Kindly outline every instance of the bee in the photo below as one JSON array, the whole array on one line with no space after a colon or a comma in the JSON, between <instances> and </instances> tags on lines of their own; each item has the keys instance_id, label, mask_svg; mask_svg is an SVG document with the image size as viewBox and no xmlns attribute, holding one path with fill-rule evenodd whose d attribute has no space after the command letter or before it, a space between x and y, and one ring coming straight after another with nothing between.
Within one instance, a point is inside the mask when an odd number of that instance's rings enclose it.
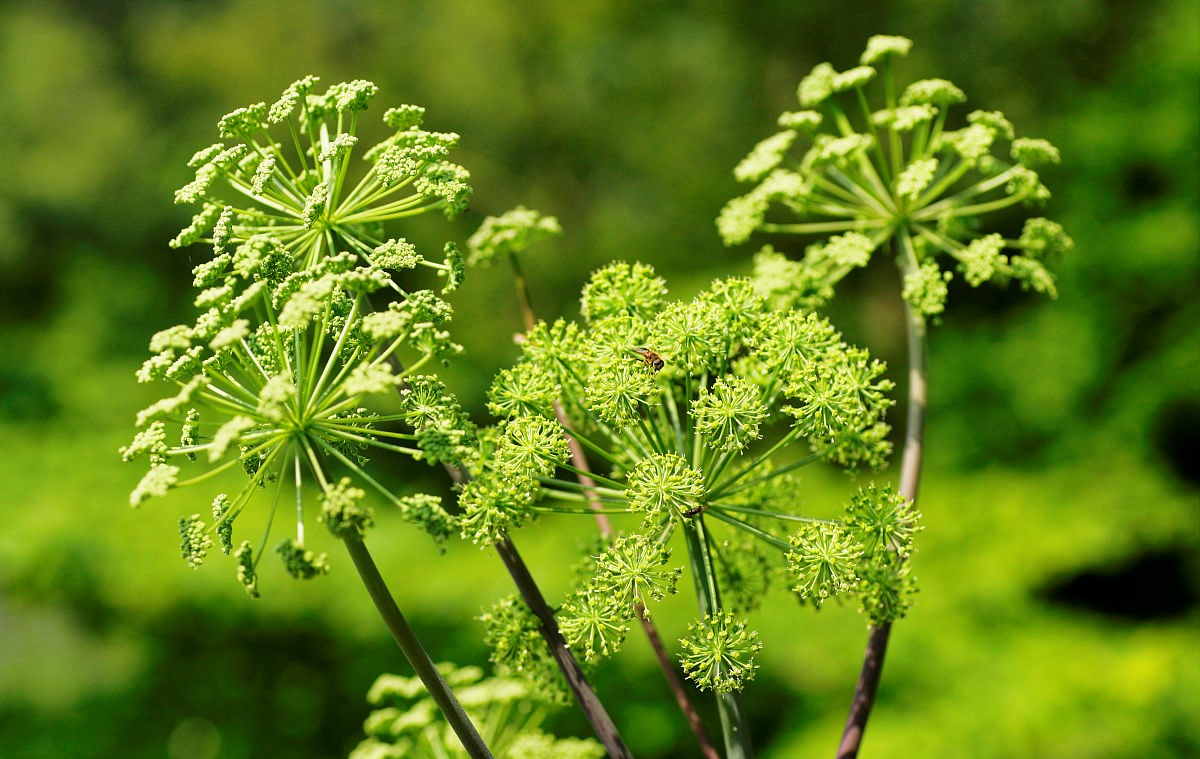
<instances>
[{"instance_id":1,"label":"bee","mask_svg":"<svg viewBox=\"0 0 1200 759\"><path fill-rule=\"evenodd\" d=\"M645 347L639 347L634 349L646 366L656 372L660 371L665 366L665 362L657 352Z\"/></svg>"}]
</instances>

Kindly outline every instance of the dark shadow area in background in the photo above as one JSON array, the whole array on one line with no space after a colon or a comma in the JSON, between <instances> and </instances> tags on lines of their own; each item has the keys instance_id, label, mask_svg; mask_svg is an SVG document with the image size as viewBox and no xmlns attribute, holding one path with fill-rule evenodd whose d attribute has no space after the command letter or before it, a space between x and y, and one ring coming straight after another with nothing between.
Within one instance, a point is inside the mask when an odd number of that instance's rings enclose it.
<instances>
[{"instance_id":1,"label":"dark shadow area in background","mask_svg":"<svg viewBox=\"0 0 1200 759\"><path fill-rule=\"evenodd\" d=\"M1149 551L1120 563L1086 570L1052 584L1040 593L1043 599L1055 604L1100 615L1121 622L1145 622L1177 619L1195 611L1199 600L1195 581L1196 571L1200 564L1200 558L1190 547L1178 546Z\"/></svg>"},{"instance_id":2,"label":"dark shadow area in background","mask_svg":"<svg viewBox=\"0 0 1200 759\"><path fill-rule=\"evenodd\" d=\"M1176 477L1194 486L1200 486L1200 402L1193 398L1185 398L1167 402L1159 413L1153 433L1155 447Z\"/></svg>"},{"instance_id":3,"label":"dark shadow area in background","mask_svg":"<svg viewBox=\"0 0 1200 759\"><path fill-rule=\"evenodd\" d=\"M47 379L36 371L17 366L0 365L0 422L44 421L56 416L60 409L60 405Z\"/></svg>"}]
</instances>

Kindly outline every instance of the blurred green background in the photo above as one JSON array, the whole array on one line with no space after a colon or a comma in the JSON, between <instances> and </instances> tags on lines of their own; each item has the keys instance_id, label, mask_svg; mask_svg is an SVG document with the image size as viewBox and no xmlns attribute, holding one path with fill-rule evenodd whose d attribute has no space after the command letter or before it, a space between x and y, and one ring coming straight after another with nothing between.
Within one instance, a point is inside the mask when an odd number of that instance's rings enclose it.
<instances>
[{"instance_id":1,"label":"blurred green background","mask_svg":"<svg viewBox=\"0 0 1200 759\"><path fill-rule=\"evenodd\" d=\"M429 128L463 134L459 160L474 173L474 209L456 222L422 221L412 238L463 241L485 216L522 203L559 216L568 234L531 255L526 265L541 314L573 316L586 273L613 259L641 259L656 265L681 296L723 273L747 273L753 247L722 248L712 218L737 189L730 169L794 102L795 83L819 60L850 67L871 33L906 34L917 43L900 75L950 78L968 92L971 108L1003 109L1022 133L1056 142L1065 161L1045 178L1055 193L1048 212L1075 236L1078 251L1061 265L1058 303L1013 292L952 290L949 321L932 334L928 460L920 507L927 517L914 564L923 589L909 618L896 626L879 702L864 744L865 757L1183 757L1200 755L1200 465L1200 5L1193 0L1027 3L949 0L845 3L715 0L691 4L424 2L0 2L0 620L0 757L339 757L360 739L366 688L380 671L407 672L338 546L327 540L334 573L301 585L267 562L261 601L248 601L222 556L194 573L178 558L177 517L207 508L207 489L185 490L134 513L125 503L142 470L118 461L136 411L156 396L132 379L152 332L188 318L191 254L165 245L191 214L170 201L193 151L214 141L216 118L240 104L268 100L301 75L376 81L386 104L423 103ZM832 756L865 642L865 623L851 606L806 612L780 594L755 619L766 646L747 703L763 758ZM457 545L440 556L425 537L386 514L369 540L401 603L437 659L484 663L477 614L511 588L494 555ZM456 296L456 334L468 353L446 376L480 422L490 374L512 359L517 316L506 275L478 271ZM596 681L638 757L695 755L643 640L636 636ZM833 316L849 337L903 367L903 332L892 271L882 266L850 281ZM587 521L546 520L515 538L552 598L562 598L568 562L593 530ZM842 475L815 473L804 478L815 511L835 509L852 485ZM668 642L684 631L692 599L677 597L657 617ZM446 487L436 472L418 466L401 476L430 491ZM587 734L579 714L567 710L554 723L560 733Z\"/></svg>"}]
</instances>

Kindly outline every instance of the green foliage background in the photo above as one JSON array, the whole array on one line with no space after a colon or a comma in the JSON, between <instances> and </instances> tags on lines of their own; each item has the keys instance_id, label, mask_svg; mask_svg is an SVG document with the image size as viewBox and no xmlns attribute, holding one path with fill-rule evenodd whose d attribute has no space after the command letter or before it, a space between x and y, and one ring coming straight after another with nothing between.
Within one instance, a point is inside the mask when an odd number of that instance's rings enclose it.
<instances>
[{"instance_id":1,"label":"green foliage background","mask_svg":"<svg viewBox=\"0 0 1200 759\"><path fill-rule=\"evenodd\" d=\"M464 135L458 159L473 171L477 200L450 234L462 242L484 216L522 203L559 216L568 235L531 255L526 268L542 315L573 315L586 273L613 259L646 259L684 296L722 272L748 273L751 248L723 249L712 220L736 188L730 169L793 101L797 81L819 60L849 67L871 33L905 34L917 43L901 74L950 78L968 92L971 107L1005 110L1023 134L1047 137L1061 148L1065 163L1045 178L1056 194L1049 212L1077 238L1077 253L1061 266L1059 303L1018 294L952 289L948 323L932 335L929 458L920 506L927 518L914 565L923 589L911 617L897 625L866 757L1185 757L1200 753L1200 499L1196 449L1200 427L1200 6L1190 0L1028 3L950 0L846 3L750 3L462 2L41 2L0 3L0 710L0 757L326 757L342 755L359 739L365 689L379 671L406 671L343 556L330 541L334 573L304 586L268 568L261 602L249 602L220 557L195 574L177 557L177 516L207 509L204 493L185 491L134 514L124 504L141 472L118 461L135 411L153 399L131 378L151 332L186 318L192 254L165 245L191 214L170 202L193 150L214 141L216 118L237 105L270 98L302 74L375 80L385 101L425 104L428 127ZM759 615L764 667L746 698L764 758L829 756L835 747L867 630L853 608L830 607L814 616L780 595ZM370 540L407 613L438 658L477 664L486 658L473 617L510 587L494 555L458 545L439 556L427 539L386 515ZM519 323L507 277L478 274L456 295L456 335L469 351L447 378L482 420L482 389L515 352L509 338ZM694 755L644 642L637 640L597 684L639 757ZM849 336L902 367L902 316L887 267L853 279L833 317ZM561 597L571 556L593 529L586 521L547 521L515 537L552 597ZM850 486L841 475L813 475L804 480L814 511L833 511ZM678 598L658 616L668 642L684 631L692 599ZM433 471L417 467L394 478L444 488ZM573 711L557 721L559 732L586 733ZM436 219L413 236L445 239Z\"/></svg>"}]
</instances>

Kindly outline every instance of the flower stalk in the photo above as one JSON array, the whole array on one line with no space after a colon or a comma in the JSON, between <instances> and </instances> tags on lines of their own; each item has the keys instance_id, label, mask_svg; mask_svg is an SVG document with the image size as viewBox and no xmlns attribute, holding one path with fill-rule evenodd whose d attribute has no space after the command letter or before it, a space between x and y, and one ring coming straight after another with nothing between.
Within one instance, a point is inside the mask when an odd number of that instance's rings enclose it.
<instances>
[{"instance_id":1,"label":"flower stalk","mask_svg":"<svg viewBox=\"0 0 1200 759\"><path fill-rule=\"evenodd\" d=\"M554 615L516 548L510 540L506 538L496 544L496 550L518 588L525 603L541 623L539 631L590 724L596 737L613 759L632 759L632 755L602 703L596 695L575 657L567 646Z\"/></svg>"},{"instance_id":2,"label":"flower stalk","mask_svg":"<svg viewBox=\"0 0 1200 759\"><path fill-rule=\"evenodd\" d=\"M704 524L703 517L699 517L684 529L699 610L702 616L713 617L723 612L719 591ZM726 759L751 759L754 755L740 692L733 690L718 694L717 702Z\"/></svg>"},{"instance_id":3,"label":"flower stalk","mask_svg":"<svg viewBox=\"0 0 1200 759\"><path fill-rule=\"evenodd\" d=\"M970 286L1017 283L1024 289L1056 297L1055 282L1047 264L1074 246L1059 224L1044 218L1028 218L1018 239L980 232L979 218L1018 205L1041 206L1051 197L1037 170L1060 161L1057 149L1046 140L1017 137L1013 125L998 111L976 110L966 115L964 128L946 130L950 111L968 100L965 93L946 79L922 79L902 89L896 83L895 62L907 55L913 43L904 37L872 36L856 67L840 72L828 63L817 64L796 91L801 110L782 114L777 121L781 131L759 143L734 170L735 179L756 184L750 192L728 202L716 222L727 246L743 242L756 232L813 235L843 233L810 244L801 260L791 261L767 245L755 257L755 284L775 308L820 308L832 299L839 282L856 269L867 265L875 251L893 249L902 281L908 352L908 405L899 493L904 509L913 509L920 479L926 404L926 328L942 318L951 281L959 276ZM871 633L838 757L856 756L877 689L892 622L905 614L898 592L886 592L863 606L871 611ZM871 545L883 546L871 575L889 579L896 591L911 585L903 555L874 537ZM867 86L882 80L882 104L874 111ZM818 541L828 549L838 543L832 534ZM808 143L808 149L797 156L792 147ZM863 514L861 525L870 525L875 516ZM894 525L906 530L907 515Z\"/></svg>"},{"instance_id":4,"label":"flower stalk","mask_svg":"<svg viewBox=\"0 0 1200 759\"><path fill-rule=\"evenodd\" d=\"M705 731L697 709L689 697L663 645L657 629L640 599L635 604L635 615L654 654L661 671L703 754L708 759L720 759ZM594 514L600 536L607 542L615 538L614 530L601 502L594 474L579 440L570 431L570 420L559 398L553 398L552 405L554 416L567 431L565 436L570 450L571 466L560 465L575 474L585 501ZM520 311L526 332L533 330L537 322L530 289L517 253L538 239L539 235L531 235L526 227L526 234L519 239L510 239L502 247L506 248L506 258L511 270ZM557 221L527 216L518 208L516 221L538 224L545 235L557 234ZM620 491L605 487L604 492L620 495ZM494 238L486 240L491 246L500 247ZM505 223L493 217L489 220L494 224ZM620 488L620 483L608 482ZM479 237L480 242L487 238Z\"/></svg>"},{"instance_id":5,"label":"flower stalk","mask_svg":"<svg viewBox=\"0 0 1200 759\"><path fill-rule=\"evenodd\" d=\"M362 581L378 612L407 659L472 759L491 759L492 755L442 675L412 630L389 590L364 542L359 537L348 537L343 540Z\"/></svg>"},{"instance_id":6,"label":"flower stalk","mask_svg":"<svg viewBox=\"0 0 1200 759\"><path fill-rule=\"evenodd\" d=\"M906 302L904 306L908 357L908 379L905 439L902 457L899 494L915 506L917 500L922 464L927 391L926 363L927 359L926 324L924 318ZM837 751L837 759L853 759L858 756L867 723L877 694L889 642L892 622L888 620L871 625L860 672L854 691L847 719Z\"/></svg>"}]
</instances>

